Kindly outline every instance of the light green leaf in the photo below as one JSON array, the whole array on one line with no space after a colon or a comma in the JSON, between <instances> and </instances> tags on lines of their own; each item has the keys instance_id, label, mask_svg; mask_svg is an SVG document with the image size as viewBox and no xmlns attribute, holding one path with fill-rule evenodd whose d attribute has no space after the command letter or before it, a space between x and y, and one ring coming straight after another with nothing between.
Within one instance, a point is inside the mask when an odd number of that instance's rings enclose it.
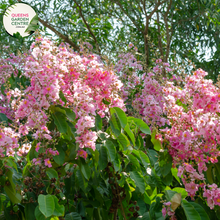
<instances>
[{"instance_id":1,"label":"light green leaf","mask_svg":"<svg viewBox=\"0 0 220 220\"><path fill-rule=\"evenodd\" d=\"M39 209L39 207L38 205L35 209L34 215L35 213L36 220L50 220L49 216L48 218L45 217Z\"/></svg>"},{"instance_id":2,"label":"light green leaf","mask_svg":"<svg viewBox=\"0 0 220 220\"><path fill-rule=\"evenodd\" d=\"M153 144L154 145L154 149L158 151L161 149L162 149L162 147L161 142L157 139L155 139L156 134L156 130L155 129L152 133L151 137L151 141Z\"/></svg>"},{"instance_id":3,"label":"light green leaf","mask_svg":"<svg viewBox=\"0 0 220 220\"><path fill-rule=\"evenodd\" d=\"M176 187L171 190L174 191L178 193L181 193L181 195L183 199L188 196L188 194L186 190L184 189L186 188Z\"/></svg>"},{"instance_id":4,"label":"light green leaf","mask_svg":"<svg viewBox=\"0 0 220 220\"><path fill-rule=\"evenodd\" d=\"M123 127L124 129L127 124L127 119L126 115L124 111L118 107L112 107L114 108L110 108L111 115L112 114L115 112L116 113L118 117L122 127Z\"/></svg>"},{"instance_id":5,"label":"light green leaf","mask_svg":"<svg viewBox=\"0 0 220 220\"><path fill-rule=\"evenodd\" d=\"M131 163L139 170L140 170L140 166L139 162L137 158L131 154L130 154L128 155L127 155Z\"/></svg>"},{"instance_id":6,"label":"light green leaf","mask_svg":"<svg viewBox=\"0 0 220 220\"><path fill-rule=\"evenodd\" d=\"M133 121L143 133L147 134L151 134L150 128L148 126L143 120L136 118L132 117L128 117L129 122L130 121Z\"/></svg>"},{"instance_id":7,"label":"light green leaf","mask_svg":"<svg viewBox=\"0 0 220 220\"><path fill-rule=\"evenodd\" d=\"M54 214L55 205L54 200L52 195L44 195L40 194L38 197L39 210L42 212L45 217L49 217Z\"/></svg>"},{"instance_id":8,"label":"light green leaf","mask_svg":"<svg viewBox=\"0 0 220 220\"><path fill-rule=\"evenodd\" d=\"M125 151L127 149L130 144L130 143L127 137L122 133L117 137L117 139L124 149Z\"/></svg>"},{"instance_id":9,"label":"light green leaf","mask_svg":"<svg viewBox=\"0 0 220 220\"><path fill-rule=\"evenodd\" d=\"M135 171L131 171L130 174L130 178L134 181L136 185L139 189L141 193L144 193L145 191L145 185L144 178L139 172Z\"/></svg>"},{"instance_id":10,"label":"light green leaf","mask_svg":"<svg viewBox=\"0 0 220 220\"><path fill-rule=\"evenodd\" d=\"M134 146L135 146L135 137L133 133L130 129L128 124L127 124L124 129L127 134L131 140Z\"/></svg>"},{"instance_id":11,"label":"light green leaf","mask_svg":"<svg viewBox=\"0 0 220 220\"><path fill-rule=\"evenodd\" d=\"M64 216L64 214L65 210L64 205L59 205L59 201L57 197L53 195L52 196L54 200L55 207L53 215L56 216Z\"/></svg>"},{"instance_id":12,"label":"light green leaf","mask_svg":"<svg viewBox=\"0 0 220 220\"><path fill-rule=\"evenodd\" d=\"M139 150L140 157L143 164L146 170L149 166L150 164L150 161L148 157L144 152L140 151Z\"/></svg>"}]
</instances>

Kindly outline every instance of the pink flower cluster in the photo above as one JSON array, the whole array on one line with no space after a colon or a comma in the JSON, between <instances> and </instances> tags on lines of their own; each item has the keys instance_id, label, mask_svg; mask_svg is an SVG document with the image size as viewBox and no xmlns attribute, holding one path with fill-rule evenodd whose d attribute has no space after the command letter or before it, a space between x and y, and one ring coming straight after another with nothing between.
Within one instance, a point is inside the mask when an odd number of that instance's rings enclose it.
<instances>
[{"instance_id":1,"label":"pink flower cluster","mask_svg":"<svg viewBox=\"0 0 220 220\"><path fill-rule=\"evenodd\" d=\"M19 146L18 142L18 138L21 136L12 129L13 128L8 127L4 127L2 130L0 127L0 155L1 157L10 156L14 156Z\"/></svg>"},{"instance_id":2,"label":"pink flower cluster","mask_svg":"<svg viewBox=\"0 0 220 220\"><path fill-rule=\"evenodd\" d=\"M220 188L218 188L216 184L213 183L212 185L204 186L204 191L203 196L207 198L207 203L210 208L213 209L215 205L216 205L220 206Z\"/></svg>"},{"instance_id":3,"label":"pink flower cluster","mask_svg":"<svg viewBox=\"0 0 220 220\"><path fill-rule=\"evenodd\" d=\"M211 80L203 79L208 74L199 68L192 76L186 77L185 81L184 88L179 88L172 83L167 83L167 86L163 90L166 101L165 108L169 120L172 127L169 129L161 129L161 131L164 135L164 139L169 142L169 151L173 158L174 165L178 166L178 175L182 177L183 182L188 193L193 198L198 190L203 187L204 177L203 171L204 173L207 169L207 164L212 164L218 162L217 158L220 154L218 147L220 143L220 137L219 133L220 129L220 119L218 115L219 109L220 94L218 88L213 85ZM204 188L207 193L206 187L209 185L205 184Z\"/></svg>"},{"instance_id":4,"label":"pink flower cluster","mask_svg":"<svg viewBox=\"0 0 220 220\"><path fill-rule=\"evenodd\" d=\"M94 126L95 117L97 113L102 117L109 113L109 108L117 106L125 110L124 101L119 97L119 92L123 84L112 70L107 69L100 61L99 57L90 53L86 55L84 50L79 54L70 49L68 45L63 44L56 46L50 41L39 37L31 46L30 54L25 55L25 60L23 59L13 61L15 65L20 68L23 76L30 80L30 84L25 90L19 91L15 89L8 92L7 97L0 98L0 102L6 103L9 99L8 105L3 104L4 108L0 110L7 114L7 106L13 111L16 122L19 126L19 133L26 136L29 132L33 132L34 139L41 141L42 139L45 143L53 140L53 134L47 129L48 117L48 111L51 105L61 105L74 111L77 119L76 128L77 135L76 140L80 148L78 155L85 158L86 153L82 153L82 149L87 148L95 149L95 142L98 134L90 129ZM2 73L14 72L12 66L6 65L0 69ZM67 101L64 104L59 95L61 92ZM41 159L37 158L34 162L39 164ZM45 148L44 152L47 156L49 153ZM91 49L90 45L86 43L85 46ZM20 154L25 153L22 147ZM12 71L8 71L10 67ZM36 149L39 150L39 145ZM50 165L47 159L47 164Z\"/></svg>"},{"instance_id":5,"label":"pink flower cluster","mask_svg":"<svg viewBox=\"0 0 220 220\"><path fill-rule=\"evenodd\" d=\"M171 202L170 202L163 203L164 207L163 206L162 212L164 219L166 216L166 215L170 216L170 220L177 220L176 216L175 215L175 211L172 211L171 206Z\"/></svg>"},{"instance_id":6,"label":"pink flower cluster","mask_svg":"<svg viewBox=\"0 0 220 220\"><path fill-rule=\"evenodd\" d=\"M169 120L162 116L167 113L164 109L165 99L163 95L163 87L158 80L155 79L155 77L161 74L164 67L167 71L171 71L172 70L168 68L169 64L163 64L161 60L157 60L157 66L153 68L153 72L147 73L149 74L144 73L141 81L144 83L142 84L143 88L139 93L137 93L132 105L136 111L137 110L142 117L145 122L150 125L154 125L155 124L159 126L163 126L166 124L170 125L169 124Z\"/></svg>"}]
</instances>

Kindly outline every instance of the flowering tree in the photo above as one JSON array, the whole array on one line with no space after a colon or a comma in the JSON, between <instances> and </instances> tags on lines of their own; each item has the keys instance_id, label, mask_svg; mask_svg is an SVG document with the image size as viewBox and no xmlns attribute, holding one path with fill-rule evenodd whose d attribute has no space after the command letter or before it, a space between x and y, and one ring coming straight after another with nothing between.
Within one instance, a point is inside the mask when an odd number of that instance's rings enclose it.
<instances>
[{"instance_id":1,"label":"flowering tree","mask_svg":"<svg viewBox=\"0 0 220 220\"><path fill-rule=\"evenodd\" d=\"M19 57L12 54L6 59L1 59L0 74L1 78L0 109L0 187L1 192L0 196L2 217L6 219L38 220L49 219L89 219L107 219L111 220L120 219L181 219L217 219L220 200L219 189L219 155L218 114L219 89L209 80L204 79L206 73L198 69L193 76L189 76L184 79L174 73L171 79L165 74L173 71L168 64L157 59L156 66L148 73L143 73L143 68L131 51L136 49L133 44L129 44L129 52L120 55L114 69L106 66L99 56L91 53L92 46L86 42L76 53L66 44L56 45L51 41L38 37L32 45L29 52ZM183 86L177 86L180 81Z\"/></svg>"}]
</instances>

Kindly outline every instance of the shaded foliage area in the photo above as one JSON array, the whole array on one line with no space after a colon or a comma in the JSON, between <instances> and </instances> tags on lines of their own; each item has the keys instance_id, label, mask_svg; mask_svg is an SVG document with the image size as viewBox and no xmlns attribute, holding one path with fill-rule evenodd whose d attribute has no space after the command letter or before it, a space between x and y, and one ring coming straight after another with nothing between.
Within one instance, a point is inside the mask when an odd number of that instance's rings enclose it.
<instances>
[{"instance_id":1,"label":"shaded foliage area","mask_svg":"<svg viewBox=\"0 0 220 220\"><path fill-rule=\"evenodd\" d=\"M27 1L38 13L42 31L48 36L56 36L58 41L64 41L69 43L75 50L79 50L79 40L88 42L92 44L96 53L106 55L112 59L118 52L124 50L130 41L138 47L138 53L142 54L139 59L145 60L147 66L151 66L155 56L162 58L164 62L178 60L178 62L189 59L196 63L196 67L201 67L209 72L209 77L216 81L220 66L219 56L220 44L219 40L220 28L220 12L220 2L215 0L200 0L196 1L180 0L157 0L159 1L149 0L124 1L116 0L85 0L81 1L77 0L59 1L61 0L37 1L31 1ZM13 40L2 29L1 34L1 45L9 45L15 49L22 49L20 42ZM2 11L10 4L17 2L11 0L1 2L1 7ZM205 61L207 54L207 50L211 52L210 61ZM30 36L25 42L25 47L28 48L27 44L32 41Z\"/></svg>"}]
</instances>

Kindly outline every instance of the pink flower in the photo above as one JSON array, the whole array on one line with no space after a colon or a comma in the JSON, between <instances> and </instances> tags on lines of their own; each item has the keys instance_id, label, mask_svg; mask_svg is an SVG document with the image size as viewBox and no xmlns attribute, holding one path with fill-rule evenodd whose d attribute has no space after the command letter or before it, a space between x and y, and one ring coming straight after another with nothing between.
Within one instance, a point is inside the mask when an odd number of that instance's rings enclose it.
<instances>
[{"instance_id":1,"label":"pink flower","mask_svg":"<svg viewBox=\"0 0 220 220\"><path fill-rule=\"evenodd\" d=\"M41 159L39 158L35 158L31 161L36 165L40 165L41 163Z\"/></svg>"},{"instance_id":2,"label":"pink flower","mask_svg":"<svg viewBox=\"0 0 220 220\"><path fill-rule=\"evenodd\" d=\"M52 167L52 165L50 159L49 158L44 160L45 164L45 166Z\"/></svg>"},{"instance_id":3,"label":"pink flower","mask_svg":"<svg viewBox=\"0 0 220 220\"><path fill-rule=\"evenodd\" d=\"M81 149L80 149L77 154L79 156L85 159L85 161L88 155L87 152Z\"/></svg>"},{"instance_id":4,"label":"pink flower","mask_svg":"<svg viewBox=\"0 0 220 220\"><path fill-rule=\"evenodd\" d=\"M195 194L198 190L198 184L196 184L193 182L189 183L186 183L185 186L186 191L188 192L190 196L194 196Z\"/></svg>"},{"instance_id":5,"label":"pink flower","mask_svg":"<svg viewBox=\"0 0 220 220\"><path fill-rule=\"evenodd\" d=\"M36 152L40 151L39 150L39 147L41 143L40 141L38 144L37 142L37 145L35 147Z\"/></svg>"},{"instance_id":6,"label":"pink flower","mask_svg":"<svg viewBox=\"0 0 220 220\"><path fill-rule=\"evenodd\" d=\"M43 135L46 139L51 140L52 138L50 135L46 134Z\"/></svg>"},{"instance_id":7,"label":"pink flower","mask_svg":"<svg viewBox=\"0 0 220 220\"><path fill-rule=\"evenodd\" d=\"M167 216L166 215L166 208L165 206L162 210L163 217Z\"/></svg>"},{"instance_id":8,"label":"pink flower","mask_svg":"<svg viewBox=\"0 0 220 220\"><path fill-rule=\"evenodd\" d=\"M180 175L182 175L184 171L184 167L180 166L179 165L178 172L177 176L180 177L182 176Z\"/></svg>"}]
</instances>

